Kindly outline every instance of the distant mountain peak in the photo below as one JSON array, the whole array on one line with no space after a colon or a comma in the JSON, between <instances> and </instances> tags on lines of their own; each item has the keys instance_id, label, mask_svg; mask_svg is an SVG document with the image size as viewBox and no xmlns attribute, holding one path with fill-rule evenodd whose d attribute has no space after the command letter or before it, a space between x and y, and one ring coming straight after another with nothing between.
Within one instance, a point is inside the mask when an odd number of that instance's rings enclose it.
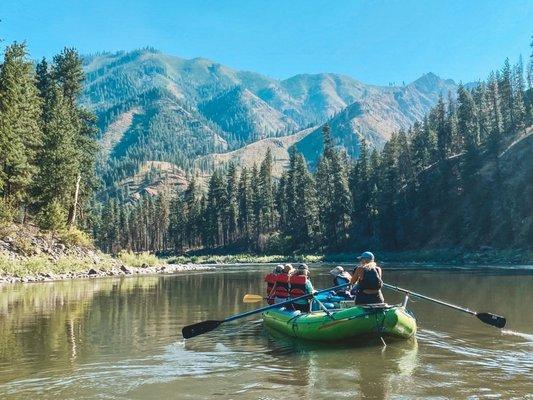
<instances>
[{"instance_id":1,"label":"distant mountain peak","mask_svg":"<svg viewBox=\"0 0 533 400\"><path fill-rule=\"evenodd\" d=\"M437 90L441 90L446 88L446 86L454 86L456 85L454 81L450 79L443 79L434 73L433 72L429 72L424 74L413 82L411 84L419 90L427 92L432 92Z\"/></svg>"}]
</instances>

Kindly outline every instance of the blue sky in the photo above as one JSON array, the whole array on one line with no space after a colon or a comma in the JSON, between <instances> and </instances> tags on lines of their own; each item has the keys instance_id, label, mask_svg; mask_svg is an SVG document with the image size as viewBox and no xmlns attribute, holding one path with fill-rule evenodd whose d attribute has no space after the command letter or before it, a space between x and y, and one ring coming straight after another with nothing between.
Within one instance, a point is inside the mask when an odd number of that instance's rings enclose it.
<instances>
[{"instance_id":1,"label":"blue sky","mask_svg":"<svg viewBox=\"0 0 533 400\"><path fill-rule=\"evenodd\" d=\"M66 46L73 46L83 53L133 49L150 45L164 52L187 58L203 56L234 68L256 71L277 78L286 78L298 73L334 72L346 74L368 83L380 84L410 82L429 70L443 77L465 82L484 78L491 70L500 67L506 56L515 62L521 53L525 60L530 56L529 40L533 32L533 0L466 1L404 0L390 1L336 0L267 0L214 1L144 0L0 0L0 37L6 42L27 40L32 57L52 56Z\"/></svg>"}]
</instances>

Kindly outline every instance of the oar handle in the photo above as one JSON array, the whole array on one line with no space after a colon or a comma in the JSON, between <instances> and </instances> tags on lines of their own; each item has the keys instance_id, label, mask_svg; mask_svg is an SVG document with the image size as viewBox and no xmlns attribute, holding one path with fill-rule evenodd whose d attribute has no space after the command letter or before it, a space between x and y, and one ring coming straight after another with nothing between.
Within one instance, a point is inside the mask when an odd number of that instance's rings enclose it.
<instances>
[{"instance_id":1,"label":"oar handle","mask_svg":"<svg viewBox=\"0 0 533 400\"><path fill-rule=\"evenodd\" d=\"M446 302L427 296L396 286L385 283L383 283L383 286L393 290L407 294L411 296L420 298L440 304L472 315L477 315L478 312Z\"/></svg>"}]
</instances>

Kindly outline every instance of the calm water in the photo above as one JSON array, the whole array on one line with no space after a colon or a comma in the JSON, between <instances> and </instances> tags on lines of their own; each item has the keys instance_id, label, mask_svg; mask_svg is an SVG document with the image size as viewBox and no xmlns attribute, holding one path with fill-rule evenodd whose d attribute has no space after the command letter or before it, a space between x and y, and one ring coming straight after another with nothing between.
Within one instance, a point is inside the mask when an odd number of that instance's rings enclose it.
<instances>
[{"instance_id":1,"label":"calm water","mask_svg":"<svg viewBox=\"0 0 533 400\"><path fill-rule=\"evenodd\" d=\"M254 266L245 268L228 267L218 271L172 276L63 282L0 287L0 399L55 398L164 399L236 398L240 399L355 398L367 399L442 398L464 399L469 398L533 398L533 267L506 269L479 268L471 269L385 268L386 281L476 309L500 313L508 318L508 330L502 331L486 326L473 317L419 300L409 305L418 317L419 331L415 340L390 342L385 348L376 343L328 346L296 342L285 337L274 337L264 330L258 317L222 326L214 332L185 341L180 337L181 326L205 319L219 318L253 308L240 302L244 293L263 293L262 277L268 269ZM328 266L311 268L316 287L329 287ZM401 301L400 296L386 290L388 302Z\"/></svg>"}]
</instances>

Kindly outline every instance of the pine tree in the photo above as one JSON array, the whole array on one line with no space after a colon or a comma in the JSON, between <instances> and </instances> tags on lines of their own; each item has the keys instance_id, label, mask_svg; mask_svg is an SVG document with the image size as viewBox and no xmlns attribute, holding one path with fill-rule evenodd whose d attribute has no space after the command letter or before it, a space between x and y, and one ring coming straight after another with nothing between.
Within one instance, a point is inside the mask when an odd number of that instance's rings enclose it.
<instances>
[{"instance_id":1,"label":"pine tree","mask_svg":"<svg viewBox=\"0 0 533 400\"><path fill-rule=\"evenodd\" d=\"M437 137L438 156L440 161L445 160L448 156L450 152L451 142L451 133L449 127L447 123L446 114L446 109L445 104L441 95L433 112L430 116L434 125Z\"/></svg>"},{"instance_id":2,"label":"pine tree","mask_svg":"<svg viewBox=\"0 0 533 400\"><path fill-rule=\"evenodd\" d=\"M513 127L513 133L525 130L527 119L527 112L524 100L525 85L524 78L523 65L522 58L520 55L519 61L513 69L512 74L513 102L513 114L515 119L515 123Z\"/></svg>"},{"instance_id":3,"label":"pine tree","mask_svg":"<svg viewBox=\"0 0 533 400\"><path fill-rule=\"evenodd\" d=\"M72 114L60 90L55 90L51 103L51 120L44 126L43 145L39 153L39 170L36 182L36 190L38 194L37 205L44 208L49 204L57 203L66 215L71 204L72 193L75 189L76 178L79 168L75 138L76 134L76 129Z\"/></svg>"},{"instance_id":4,"label":"pine tree","mask_svg":"<svg viewBox=\"0 0 533 400\"><path fill-rule=\"evenodd\" d=\"M36 170L35 164L38 146L40 145L42 133L40 124L41 106L32 62L27 58L26 45L16 43L6 48L3 62L0 68L0 155L0 195L3 199L4 204L9 204L16 208L28 202L30 189Z\"/></svg>"},{"instance_id":5,"label":"pine tree","mask_svg":"<svg viewBox=\"0 0 533 400\"><path fill-rule=\"evenodd\" d=\"M320 222L321 230L324 240L333 247L337 247L346 240L347 235L350 223L351 205L351 197L348 185L347 171L346 171L344 159L333 147L329 127L326 125L323 129L324 151L322 156L319 160L317 167L316 177L317 197L322 200L319 202Z\"/></svg>"},{"instance_id":6,"label":"pine tree","mask_svg":"<svg viewBox=\"0 0 533 400\"><path fill-rule=\"evenodd\" d=\"M182 199L182 195L177 195L171 200L170 205L169 226L168 230L169 240L173 250L176 253L182 252L184 248L185 240L186 228L184 211L185 205Z\"/></svg>"},{"instance_id":7,"label":"pine tree","mask_svg":"<svg viewBox=\"0 0 533 400\"><path fill-rule=\"evenodd\" d=\"M72 106L76 105L77 99L83 88L83 83L85 78L82 66L81 58L76 50L72 48L64 48L62 52L53 58L53 63L52 74L53 78L61 88L66 99Z\"/></svg>"},{"instance_id":8,"label":"pine tree","mask_svg":"<svg viewBox=\"0 0 533 400\"><path fill-rule=\"evenodd\" d=\"M65 48L59 55L55 56L51 74L62 93L67 107L72 116L72 122L75 130L73 140L76 151L74 156L78 166L76 174L70 178L74 181L70 199L68 222L70 226L75 225L80 203L87 199L89 193L94 185L94 159L97 149L95 141L96 132L94 115L77 105L77 100L83 88L84 75L81 58L75 49Z\"/></svg>"},{"instance_id":9,"label":"pine tree","mask_svg":"<svg viewBox=\"0 0 533 400\"><path fill-rule=\"evenodd\" d=\"M188 235L187 239L189 248L195 248L199 243L199 239L200 233L199 228L201 213L201 208L199 190L196 183L196 179L192 177L184 193L185 213L185 224Z\"/></svg>"},{"instance_id":10,"label":"pine tree","mask_svg":"<svg viewBox=\"0 0 533 400\"><path fill-rule=\"evenodd\" d=\"M458 130L459 134L463 139L466 156L462 173L464 179L468 179L473 176L478 167L479 159L479 151L480 139L479 124L476 112L475 104L472 96L470 92L460 85L458 89L458 100L459 104L457 118L458 116Z\"/></svg>"},{"instance_id":11,"label":"pine tree","mask_svg":"<svg viewBox=\"0 0 533 400\"><path fill-rule=\"evenodd\" d=\"M487 85L486 100L489 108L488 115L488 124L489 128L488 137L488 146L489 150L492 154L496 154L500 151L503 129L502 122L503 118L501 113L499 88L497 78L495 74L490 74Z\"/></svg>"},{"instance_id":12,"label":"pine tree","mask_svg":"<svg viewBox=\"0 0 533 400\"><path fill-rule=\"evenodd\" d=\"M294 248L313 248L315 237L318 232L318 209L317 205L316 192L313 179L309 172L303 156L298 152L295 157L295 172L297 179L295 183L295 187L293 192L295 196L295 218L292 222L292 235Z\"/></svg>"},{"instance_id":13,"label":"pine tree","mask_svg":"<svg viewBox=\"0 0 533 400\"><path fill-rule=\"evenodd\" d=\"M225 237L225 243L232 243L236 240L238 233L237 227L238 211L238 204L237 200L238 190L238 183L237 170L234 164L230 163L226 176L226 191L225 195L226 199L226 207L224 211Z\"/></svg>"},{"instance_id":14,"label":"pine tree","mask_svg":"<svg viewBox=\"0 0 533 400\"><path fill-rule=\"evenodd\" d=\"M238 190L238 195L237 199L238 203L238 224L240 236L246 243L249 243L252 235L253 223L253 208L252 193L249 181L249 174L246 168L242 168L239 181Z\"/></svg>"},{"instance_id":15,"label":"pine tree","mask_svg":"<svg viewBox=\"0 0 533 400\"><path fill-rule=\"evenodd\" d=\"M274 226L275 217L274 198L274 188L272 178L272 164L273 162L270 148L269 148L260 166L259 179L260 218L260 228L262 232L269 232Z\"/></svg>"},{"instance_id":16,"label":"pine tree","mask_svg":"<svg viewBox=\"0 0 533 400\"><path fill-rule=\"evenodd\" d=\"M207 230L206 234L207 240L207 245L211 247L217 246L223 244L223 239L224 235L223 230L224 205L226 196L224 182L221 174L216 170L212 175L209 184L207 197L206 218L206 226Z\"/></svg>"},{"instance_id":17,"label":"pine tree","mask_svg":"<svg viewBox=\"0 0 533 400\"><path fill-rule=\"evenodd\" d=\"M507 57L500 74L497 77L498 89L500 102L502 121L503 134L508 135L514 132L516 123L514 111L515 111L514 102L514 98L512 80L512 72L509 60Z\"/></svg>"}]
</instances>

